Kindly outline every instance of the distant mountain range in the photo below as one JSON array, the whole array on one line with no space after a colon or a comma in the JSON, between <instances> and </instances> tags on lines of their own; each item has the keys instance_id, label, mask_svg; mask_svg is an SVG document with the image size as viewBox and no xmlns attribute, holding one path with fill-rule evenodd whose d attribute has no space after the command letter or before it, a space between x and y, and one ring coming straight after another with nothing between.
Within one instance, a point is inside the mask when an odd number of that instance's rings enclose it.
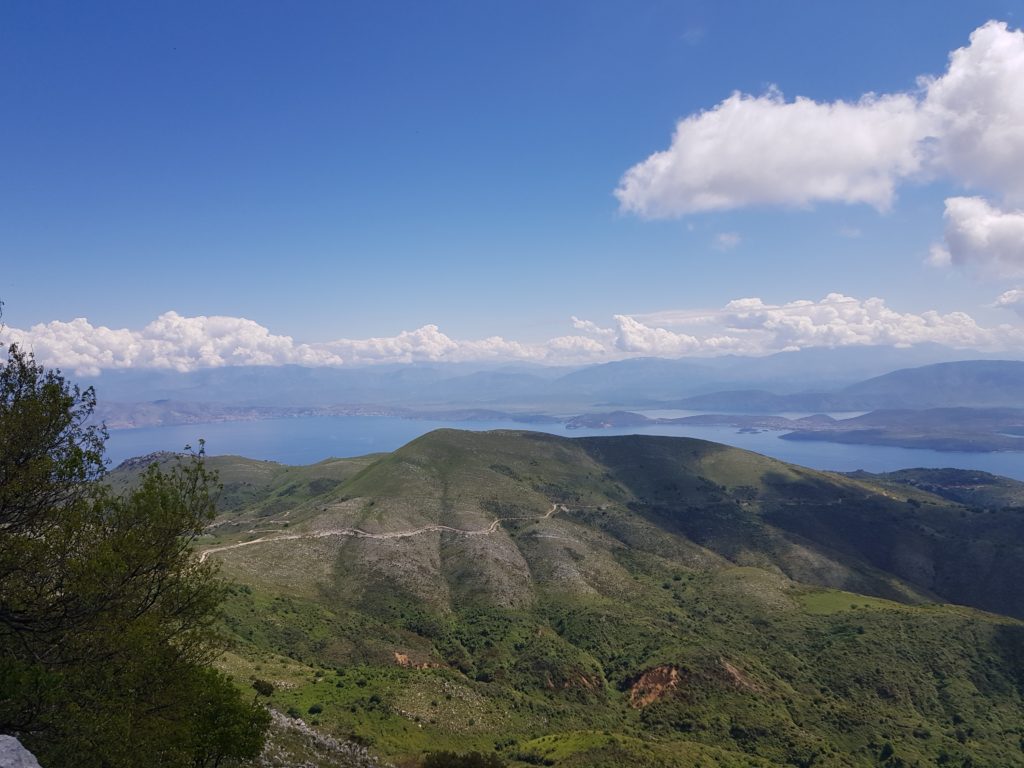
<instances>
[{"instance_id":1,"label":"distant mountain range","mask_svg":"<svg viewBox=\"0 0 1024 768\"><path fill-rule=\"evenodd\" d=\"M1004 360L971 360L936 364L915 368L898 370L829 392L810 392L791 394L777 394L761 390L721 391L674 401L672 405L682 409L760 413L778 413L792 411L824 412L896 409L953 408L959 407L1016 408L1024 407L1024 362Z\"/></svg>"},{"instance_id":2,"label":"distant mountain range","mask_svg":"<svg viewBox=\"0 0 1024 768\"><path fill-rule=\"evenodd\" d=\"M907 365L950 361L951 349L924 345L906 351L887 348L813 349L758 358L725 357L675 360L642 358L572 369L528 365L488 367L466 364L387 366L358 368L254 367L223 367L186 373L146 370L109 371L82 383L94 385L102 402L136 402L160 400L215 403L234 406L307 407L365 404L413 407L473 407L554 412L602 406L634 407L706 402L693 397L713 397L707 403L724 403L747 410L787 410L791 404L833 405L826 395L843 395L834 402L868 402L870 393L847 388ZM965 376L959 381L947 379L945 389L980 385L984 377ZM853 407L862 411L874 407L924 407L900 403ZM910 381L892 384L901 392L912 392L917 383ZM1006 402L982 402L985 394L979 390L976 405L1020 405ZM932 402L931 407L968 403ZM964 365L1006 362L979 360ZM884 393L879 389L873 402L879 402Z\"/></svg>"}]
</instances>

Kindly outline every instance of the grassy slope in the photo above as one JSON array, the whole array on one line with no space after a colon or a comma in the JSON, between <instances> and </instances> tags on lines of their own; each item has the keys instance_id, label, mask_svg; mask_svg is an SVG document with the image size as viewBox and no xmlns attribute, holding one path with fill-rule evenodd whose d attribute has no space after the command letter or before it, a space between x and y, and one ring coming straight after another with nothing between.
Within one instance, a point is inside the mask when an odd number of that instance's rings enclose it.
<instances>
[{"instance_id":1,"label":"grassy slope","mask_svg":"<svg viewBox=\"0 0 1024 768\"><path fill-rule=\"evenodd\" d=\"M984 511L993 510L1010 510L1006 508L1024 507L1024 482L976 470L948 469L909 469L875 475L862 472L854 474L878 485L894 485L903 489L908 486Z\"/></svg>"},{"instance_id":2,"label":"grassy slope","mask_svg":"<svg viewBox=\"0 0 1024 768\"><path fill-rule=\"evenodd\" d=\"M323 712L305 717L327 732L358 737L397 759L431 749L497 749L516 764L600 765L962 765L1021 765L1024 632L1015 620L931 602L937 595L994 585L1002 609L1014 608L1014 548L999 553L992 537L1017 530L1014 510L978 515L920 488L819 473L702 441L661 438L599 438L571 440L530 433L466 433L442 429L380 459L261 471L243 460L224 460L226 526L215 529L219 546L268 536L256 527L299 536L346 527L380 534L437 525L484 531L495 517L506 520L493 535L467 536L441 530L393 540L331 535L260 543L215 554L227 573L239 580L226 621L239 643L228 664L240 679L259 676L276 682L275 704L303 712L320 703ZM941 564L952 553L973 568L979 560L1011 569L1004 577ZM320 478L340 482L333 487L312 485ZM544 518L553 503L566 509Z\"/></svg>"}]
</instances>

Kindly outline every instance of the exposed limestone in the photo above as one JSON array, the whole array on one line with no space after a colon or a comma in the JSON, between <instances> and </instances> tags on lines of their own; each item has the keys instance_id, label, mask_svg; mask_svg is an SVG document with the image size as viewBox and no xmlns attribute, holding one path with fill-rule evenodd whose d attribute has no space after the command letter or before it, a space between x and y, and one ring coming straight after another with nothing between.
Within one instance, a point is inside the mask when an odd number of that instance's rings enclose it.
<instances>
[{"instance_id":1,"label":"exposed limestone","mask_svg":"<svg viewBox=\"0 0 1024 768\"><path fill-rule=\"evenodd\" d=\"M18 739L12 736L2 735L0 739L0 768L40 768L40 765L34 756L26 749L22 745Z\"/></svg>"},{"instance_id":2,"label":"exposed limestone","mask_svg":"<svg viewBox=\"0 0 1024 768\"><path fill-rule=\"evenodd\" d=\"M327 765L337 768L389 768L389 764L381 762L372 756L365 747L351 741L339 740L318 731L301 719L293 719L271 708L272 724L270 738L258 762L259 768L316 768ZM284 740L292 743L297 738L299 744L284 748L274 736L289 735L293 738ZM0 768L7 768L6 764L0 762ZM33 768L37 768L38 764L32 763Z\"/></svg>"},{"instance_id":3,"label":"exposed limestone","mask_svg":"<svg viewBox=\"0 0 1024 768\"><path fill-rule=\"evenodd\" d=\"M661 665L643 673L630 688L630 703L635 708L643 708L661 699L669 692L677 688L680 678L679 668L674 665Z\"/></svg>"}]
</instances>

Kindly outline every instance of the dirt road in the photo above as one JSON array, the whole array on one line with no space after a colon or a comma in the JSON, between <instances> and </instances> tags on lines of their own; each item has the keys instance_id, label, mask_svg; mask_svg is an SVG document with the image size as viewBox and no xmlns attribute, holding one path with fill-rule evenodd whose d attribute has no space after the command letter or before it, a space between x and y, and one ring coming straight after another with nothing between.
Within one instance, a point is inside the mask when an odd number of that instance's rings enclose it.
<instances>
[{"instance_id":1,"label":"dirt road","mask_svg":"<svg viewBox=\"0 0 1024 768\"><path fill-rule=\"evenodd\" d=\"M514 520L540 520L549 518L559 511L567 511L566 505L554 503L544 515L511 517L496 519L486 528L473 530L461 529L443 525L428 525L414 530L379 533L370 533L357 528L328 529L314 532L281 534L267 536L233 544L208 548L200 552L199 561L204 562L209 555L263 543L303 539L315 539L336 536L347 536L382 540L406 538L432 532L446 532L468 536L490 535L496 533L503 522Z\"/></svg>"}]
</instances>

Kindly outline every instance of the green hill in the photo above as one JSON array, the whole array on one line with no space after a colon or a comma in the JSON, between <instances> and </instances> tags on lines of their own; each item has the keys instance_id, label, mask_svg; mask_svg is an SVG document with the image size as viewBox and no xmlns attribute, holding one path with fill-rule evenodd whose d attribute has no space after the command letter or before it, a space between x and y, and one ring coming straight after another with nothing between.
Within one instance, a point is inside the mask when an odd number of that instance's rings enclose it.
<instances>
[{"instance_id":1,"label":"green hill","mask_svg":"<svg viewBox=\"0 0 1024 768\"><path fill-rule=\"evenodd\" d=\"M225 665L239 677L271 680L275 706L301 716L324 734L355 738L389 759L405 760L433 749L495 751L511 765L618 766L812 765L817 766L1024 765L1024 628L1021 589L1024 518L1017 507L968 507L919 484L817 472L699 440L650 437L564 438L528 432L475 433L441 429L388 455L295 468L231 458L216 460L227 487L221 520L202 547L237 583L225 624L238 643Z\"/></svg>"}]
</instances>

